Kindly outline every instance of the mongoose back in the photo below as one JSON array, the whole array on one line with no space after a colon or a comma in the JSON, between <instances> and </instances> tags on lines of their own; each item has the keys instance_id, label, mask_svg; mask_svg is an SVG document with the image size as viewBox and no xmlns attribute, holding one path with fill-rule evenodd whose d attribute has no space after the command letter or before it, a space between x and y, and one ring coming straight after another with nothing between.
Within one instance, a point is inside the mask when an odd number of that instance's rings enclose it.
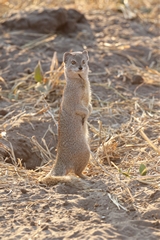
<instances>
[{"instance_id":1,"label":"mongoose back","mask_svg":"<svg viewBox=\"0 0 160 240\"><path fill-rule=\"evenodd\" d=\"M88 135L87 120L90 114L92 109L91 102L91 96L90 83L88 77L88 70L89 72L88 61L89 59L87 51L82 52L71 52L73 53L66 52L63 57L64 65L64 72L66 81L66 85L64 91L60 108L58 128L58 137L57 154L56 161L53 167L49 173L42 181L42 182L53 185L59 182L66 182L68 178L65 177L71 171L76 175L84 179L84 177L82 173L88 163L90 156L90 149L88 141Z\"/></svg>"}]
</instances>

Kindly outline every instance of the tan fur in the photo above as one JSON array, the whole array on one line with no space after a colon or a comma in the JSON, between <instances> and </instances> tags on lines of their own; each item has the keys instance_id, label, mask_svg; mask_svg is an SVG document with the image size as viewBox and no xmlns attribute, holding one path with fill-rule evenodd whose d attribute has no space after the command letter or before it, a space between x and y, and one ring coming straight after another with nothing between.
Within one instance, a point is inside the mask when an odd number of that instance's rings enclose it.
<instances>
[{"instance_id":1,"label":"tan fur","mask_svg":"<svg viewBox=\"0 0 160 240\"><path fill-rule=\"evenodd\" d=\"M82 52L64 53L64 70L66 82L66 86L63 94L62 101L60 109L58 129L58 138L57 155L55 164L52 169L47 176L40 181L48 185L54 185L59 182L66 183L66 182L70 183L75 181L75 178L70 177L66 175L71 171L76 175L82 178L84 178L82 173L89 161L90 155L90 148L88 142L88 133L87 120L92 110L91 100L91 96L90 83L88 79L88 54L86 50Z\"/></svg>"},{"instance_id":2,"label":"tan fur","mask_svg":"<svg viewBox=\"0 0 160 240\"><path fill-rule=\"evenodd\" d=\"M59 184L57 183L62 183L68 186L73 188L73 187L81 190L82 189L87 189L91 186L88 183L80 178L72 176L47 176L42 178L41 179L40 177L39 182L48 186L53 186Z\"/></svg>"}]
</instances>

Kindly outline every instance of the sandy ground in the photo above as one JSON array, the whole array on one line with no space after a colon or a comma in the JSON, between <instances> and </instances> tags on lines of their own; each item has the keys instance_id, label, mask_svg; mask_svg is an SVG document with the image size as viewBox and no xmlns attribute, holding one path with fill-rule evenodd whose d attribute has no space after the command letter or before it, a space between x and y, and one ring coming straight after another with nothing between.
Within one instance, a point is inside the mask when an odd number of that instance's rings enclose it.
<instances>
[{"instance_id":1,"label":"sandy ground","mask_svg":"<svg viewBox=\"0 0 160 240\"><path fill-rule=\"evenodd\" d=\"M10 16L0 24L0 75L6 81L2 85L0 101L1 131L0 150L0 239L118 239L156 240L160 239L160 187L159 183L160 161L157 154L150 152L148 146L144 149L150 156L150 160L154 161L155 170L149 176L135 176L128 178L119 172L105 161L98 164L92 159L84 173L88 178L83 188L71 187L61 183L50 188L38 183L38 176L49 171L51 164L37 171L31 170L26 170L21 166L15 167L9 163L13 161L13 152L16 160L21 159L22 164L29 169L34 169L48 162L51 153L53 160L56 153L57 133L53 115L58 119L58 111L64 85L63 81L44 98L37 89L30 89L35 82L33 78L34 69L40 59L44 72L49 71L53 55L56 51L59 63L61 65L63 53L72 50L77 51L87 47L90 57L90 78L93 95L93 111L90 121L91 148L94 152L99 146L95 137L99 119L107 130L105 138L109 138L113 133L117 135L121 157L114 155L114 144L112 151L112 158L117 166L121 166L123 152L124 139L120 138L122 126L129 126L131 116L138 118L142 114L140 106L154 105L149 116L150 125L146 129L147 136L153 140L158 139L158 123L160 118L154 118L154 113L158 111L158 104L160 97L157 81L159 63L157 26L151 22L146 23L138 18L127 20L121 12L107 11L92 11L84 16L74 11L68 12L64 10L53 14L58 21L55 25L50 17L48 10L43 10L40 19L36 12L18 17L17 15ZM140 152L133 147L125 160L125 166L129 166L134 157L140 156ZM132 109L127 108L131 101L135 102L136 116ZM43 151L38 147L37 142L44 148L48 146L49 151ZM126 135L129 134L129 129L135 128L131 123L131 127L126 128ZM113 103L109 111L105 108L109 103ZM153 129L155 121L157 125L157 131ZM118 110L121 102L123 111ZM146 67L155 71L149 72ZM48 19L47 25L43 19ZM54 29L54 36L50 29ZM50 114L46 111L50 107ZM148 156L143 153L142 158ZM145 146L140 143L141 149ZM146 71L150 77L146 77ZM128 145L131 143L128 137ZM12 145L13 151L10 151ZM2 132L6 133L5 137Z\"/></svg>"}]
</instances>

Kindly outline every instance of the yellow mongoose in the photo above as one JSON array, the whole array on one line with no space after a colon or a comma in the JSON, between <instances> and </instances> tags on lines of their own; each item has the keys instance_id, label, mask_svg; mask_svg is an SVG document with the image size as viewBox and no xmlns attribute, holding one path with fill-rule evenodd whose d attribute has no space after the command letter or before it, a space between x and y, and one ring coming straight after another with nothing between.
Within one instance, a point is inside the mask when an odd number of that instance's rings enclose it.
<instances>
[{"instance_id":1,"label":"yellow mongoose","mask_svg":"<svg viewBox=\"0 0 160 240\"><path fill-rule=\"evenodd\" d=\"M90 156L90 149L88 141L88 133L87 120L92 110L91 100L91 96L90 83L88 77L88 70L89 72L88 61L89 59L87 51L81 52L71 52L73 53L66 52L63 57L64 65L64 72L66 81L66 85L64 91L60 108L58 130L58 139L57 154L56 161L53 167L49 173L45 178L41 179L41 182L45 183L48 185L53 185L59 182L69 183L70 182L76 181L77 178L66 176L71 171L76 175L82 178L84 178L82 173L88 163Z\"/></svg>"}]
</instances>

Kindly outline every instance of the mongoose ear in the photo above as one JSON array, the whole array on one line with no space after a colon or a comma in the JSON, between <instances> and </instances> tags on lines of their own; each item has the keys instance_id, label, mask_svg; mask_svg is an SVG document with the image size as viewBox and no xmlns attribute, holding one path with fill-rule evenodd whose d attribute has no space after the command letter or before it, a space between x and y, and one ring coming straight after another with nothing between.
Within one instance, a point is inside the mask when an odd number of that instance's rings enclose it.
<instances>
[{"instance_id":1,"label":"mongoose ear","mask_svg":"<svg viewBox=\"0 0 160 240\"><path fill-rule=\"evenodd\" d=\"M85 50L81 53L86 57L87 61L89 60L88 52L89 51Z\"/></svg>"},{"instance_id":2,"label":"mongoose ear","mask_svg":"<svg viewBox=\"0 0 160 240\"><path fill-rule=\"evenodd\" d=\"M70 52L66 52L65 54L64 52L63 58L63 62L66 63L71 55L71 53Z\"/></svg>"}]
</instances>

